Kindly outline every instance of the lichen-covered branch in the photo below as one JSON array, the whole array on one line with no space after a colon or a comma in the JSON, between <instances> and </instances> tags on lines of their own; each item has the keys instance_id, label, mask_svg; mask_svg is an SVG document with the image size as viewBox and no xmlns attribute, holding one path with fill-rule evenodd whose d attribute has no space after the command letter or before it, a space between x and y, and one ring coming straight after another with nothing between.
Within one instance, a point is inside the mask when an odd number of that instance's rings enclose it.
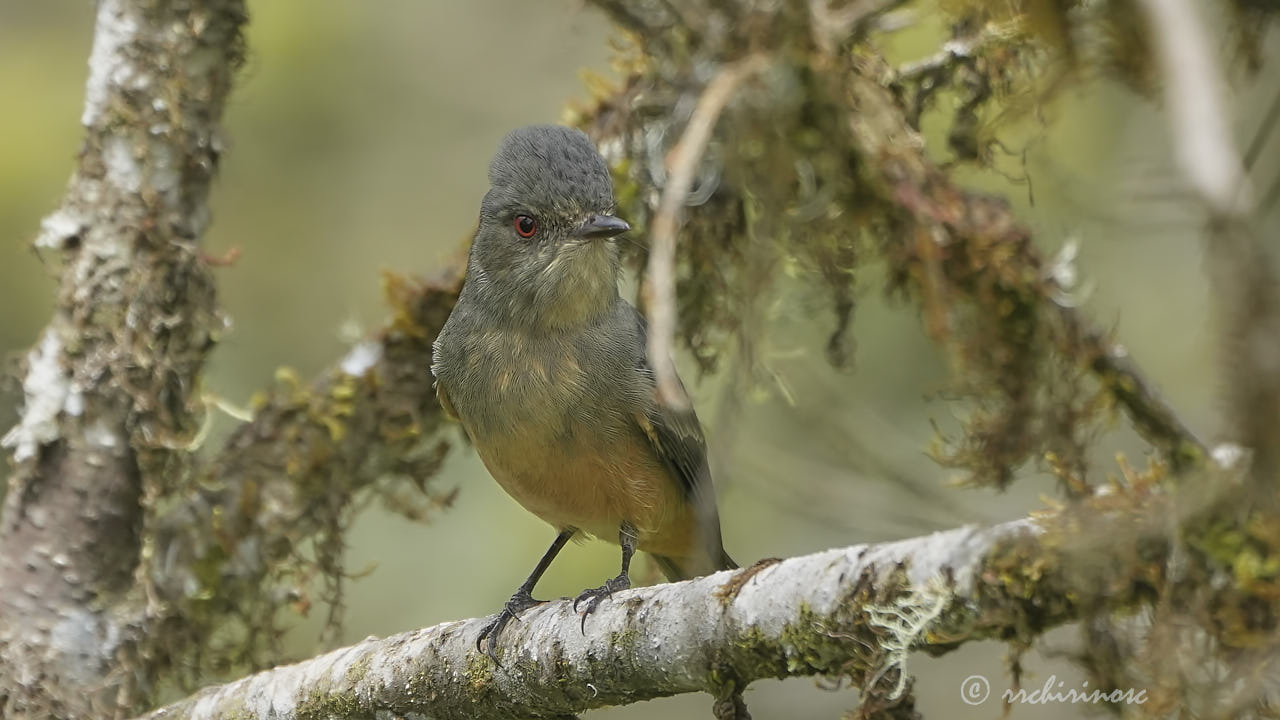
<instances>
[{"instance_id":1,"label":"lichen-covered branch","mask_svg":"<svg viewBox=\"0 0 1280 720\"><path fill-rule=\"evenodd\" d=\"M1013 106L1051 91L1039 83L1055 65L1054 46L1025 14L957 2L954 37L943 52L894 69L876 49L880 14L899 3L846 3L838 20L821 0L806 4L694 3L688 21L673 25L659 9L632 23L636 52L619 63L631 73L621 90L582 112L578 121L601 141L620 181L619 199L633 224L651 229L648 267L667 267L664 198L675 179L664 173L663 157L695 118L691 111L702 79L758 55L772 58L767 71L736 93L721 113L693 193L699 210L685 213L675 272L663 272L656 282L674 274L679 292L680 338L707 371L725 354L738 349L749 368L763 344L760 319L777 278L788 274L827 294L834 321L827 352L835 365L849 362L846 340L854 307L855 275L870 259L882 260L890 293L918 305L925 327L952 358L955 395L965 402L960 437L941 437L937 457L964 472L970 482L1005 486L1017 467L1045 458L1071 494L1084 494L1090 482L1085 444L1110 407L1124 408L1136 428L1181 472L1204 461L1205 448L1118 344L1079 313L1023 224L1003 199L962 188L948 168L957 163L990 166L999 143L994 122L984 118L1001 98ZM941 148L927 148L919 124L930 111L952 125L946 139L955 160L940 161ZM937 95L945 91L955 96L951 112L932 109ZM1095 23L1122 23L1104 10ZM746 32L721 34L721 27L748 28ZM1050 22L1081 22L1064 14Z\"/></svg>"},{"instance_id":2,"label":"lichen-covered branch","mask_svg":"<svg viewBox=\"0 0 1280 720\"><path fill-rule=\"evenodd\" d=\"M356 645L207 690L147 716L151 720L251 717L266 720L324 717L423 716L438 718L509 717L565 717L592 708L704 690L720 697L725 686L740 688L757 679L810 675L845 675L905 702L908 651L944 652L970 639L1027 637L1076 618L1083 608L1099 601L1118 609L1140 601L1145 584L1159 579L1162 558L1158 543L1140 551L1135 525L1121 514L1109 520L1123 525L1105 546L1083 543L1056 521L1019 521L985 529L963 528L904 541L831 550L696 579L617 593L588 619L584 634L568 600L554 601L529 611L504 634L498 668L474 647L484 619L454 622ZM1094 555L1088 565L1073 564L1067 556L1076 552Z\"/></svg>"},{"instance_id":3,"label":"lichen-covered branch","mask_svg":"<svg viewBox=\"0 0 1280 720\"><path fill-rule=\"evenodd\" d=\"M151 675L127 668L147 643L145 609L128 601L142 558L148 508L187 477L191 459L186 447L199 425L199 370L223 326L215 304L212 277L196 246L209 221L208 194L222 148L218 121L243 49L239 30L246 17L240 0L99 0L83 117L86 138L62 205L44 221L35 247L61 262L61 277L55 313L27 360L22 418L2 440L16 461L0 524L0 714L8 717L110 717L139 704Z\"/></svg>"},{"instance_id":4,"label":"lichen-covered branch","mask_svg":"<svg viewBox=\"0 0 1280 720\"><path fill-rule=\"evenodd\" d=\"M449 497L427 493L427 481L435 474L448 446L438 431L444 422L430 375L431 345L456 301L461 282L460 274L447 270L434 281L414 282L389 274L385 280L393 318L362 341L315 382L305 383L286 370L278 374L276 385L258 401L252 420L238 427L225 446L197 471L198 482L191 495L159 516L153 541L166 562L154 566L151 581L176 623L165 642L175 654L200 642L210 660L234 652L260 664L270 660L278 609L285 606L309 605L307 575L316 572L328 582L326 603L340 606L342 530L368 497L381 495L389 509L418 520ZM232 618L241 626L227 648L208 647L211 632Z\"/></svg>"},{"instance_id":5,"label":"lichen-covered branch","mask_svg":"<svg viewBox=\"0 0 1280 720\"><path fill-rule=\"evenodd\" d=\"M959 353L962 371L985 375L994 386L981 386L1005 405L996 413L979 413L970 423L971 451L952 456L962 466L979 469L985 476L1007 475L1038 443L1087 418L1051 415L1070 411L1080 390L1070 384L1070 370L1061 378L1042 375L1053 366L1054 355L1090 371L1116 404L1124 408L1140 434L1164 452L1176 469L1185 469L1205 458L1205 446L1161 397L1127 353L1070 305L1058 301L1061 290L1031 242L1031 236L1005 201L961 188L926 155L923 145L886 88L867 73L848 74L849 97L876 111L850 115L851 136L861 153L878 161L867 167L884 201L896 211L885 247L897 264L898 282L920 296L932 333ZM1035 407L1035 386L1044 385L1056 407ZM1079 454L1078 448L1058 449L1059 454ZM973 303L976 307L948 307Z\"/></svg>"}]
</instances>

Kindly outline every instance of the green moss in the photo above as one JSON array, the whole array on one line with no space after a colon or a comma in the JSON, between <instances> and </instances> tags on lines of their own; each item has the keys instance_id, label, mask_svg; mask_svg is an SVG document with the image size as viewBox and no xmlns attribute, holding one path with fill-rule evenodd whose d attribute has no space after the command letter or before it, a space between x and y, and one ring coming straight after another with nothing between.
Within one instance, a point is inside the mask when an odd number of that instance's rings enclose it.
<instances>
[{"instance_id":1,"label":"green moss","mask_svg":"<svg viewBox=\"0 0 1280 720\"><path fill-rule=\"evenodd\" d=\"M992 624L1001 627L1001 639L1019 639L1028 641L1036 634L1074 616L1072 595L1057 582L1046 582L1046 578L1059 576L1061 572L1060 557L1051 549L1054 539L1046 535L1037 542L1019 539L1000 544L988 555L980 576L975 578L980 613Z\"/></svg>"},{"instance_id":2,"label":"green moss","mask_svg":"<svg viewBox=\"0 0 1280 720\"><path fill-rule=\"evenodd\" d=\"M260 715L241 704L233 706L225 706L220 709L220 718L223 720L260 720Z\"/></svg>"},{"instance_id":3,"label":"green moss","mask_svg":"<svg viewBox=\"0 0 1280 720\"><path fill-rule=\"evenodd\" d=\"M482 653L468 653L464 672L468 687L475 691L484 691L492 684L495 670L493 662Z\"/></svg>"},{"instance_id":4,"label":"green moss","mask_svg":"<svg viewBox=\"0 0 1280 720\"><path fill-rule=\"evenodd\" d=\"M621 631L610 631L609 638L610 643L620 655L627 656L635 654L635 650L638 643L644 638L636 628L630 626Z\"/></svg>"},{"instance_id":5,"label":"green moss","mask_svg":"<svg viewBox=\"0 0 1280 720\"><path fill-rule=\"evenodd\" d=\"M295 709L295 717L299 720L328 720L352 718L368 714L354 691L328 691L313 688L305 699L298 703Z\"/></svg>"},{"instance_id":6,"label":"green moss","mask_svg":"<svg viewBox=\"0 0 1280 720\"><path fill-rule=\"evenodd\" d=\"M374 658L372 653L367 653L349 667L345 675L345 680L351 687L355 687L361 683L368 674L372 666Z\"/></svg>"}]
</instances>

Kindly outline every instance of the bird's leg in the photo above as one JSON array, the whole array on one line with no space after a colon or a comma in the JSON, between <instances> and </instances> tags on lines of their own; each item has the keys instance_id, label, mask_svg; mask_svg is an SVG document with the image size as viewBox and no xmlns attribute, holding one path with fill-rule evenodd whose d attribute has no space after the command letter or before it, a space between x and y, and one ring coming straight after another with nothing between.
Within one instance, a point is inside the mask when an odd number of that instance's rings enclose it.
<instances>
[{"instance_id":1,"label":"bird's leg","mask_svg":"<svg viewBox=\"0 0 1280 720\"><path fill-rule=\"evenodd\" d=\"M619 538L622 551L622 564L620 574L599 587L585 590L575 599L573 608L576 612L580 603L586 603L582 612L581 629L585 635L585 624L587 616L594 612L602 601L618 591L630 588L629 566L636 549L637 539L637 532L635 526L625 520L620 527Z\"/></svg>"},{"instance_id":2,"label":"bird's leg","mask_svg":"<svg viewBox=\"0 0 1280 720\"><path fill-rule=\"evenodd\" d=\"M495 615L477 637L476 648L480 651L482 642L488 637L486 653L494 663L498 664L496 652L497 640L503 628L513 619L519 620L519 614L529 608L545 602L533 598L531 594L536 584L565 544L570 540L576 531L572 529L561 531L538 563L530 575L505 604L503 609Z\"/></svg>"}]
</instances>

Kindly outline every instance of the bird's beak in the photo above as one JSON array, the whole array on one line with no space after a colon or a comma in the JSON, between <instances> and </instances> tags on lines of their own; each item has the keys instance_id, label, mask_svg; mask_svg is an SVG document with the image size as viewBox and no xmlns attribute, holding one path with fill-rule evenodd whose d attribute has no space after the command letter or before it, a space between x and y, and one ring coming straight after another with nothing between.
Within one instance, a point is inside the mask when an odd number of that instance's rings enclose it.
<instances>
[{"instance_id":1,"label":"bird's beak","mask_svg":"<svg viewBox=\"0 0 1280 720\"><path fill-rule=\"evenodd\" d=\"M586 220L576 231L577 236L588 239L602 239L614 237L631 229L630 225L625 221L612 215L591 215Z\"/></svg>"}]
</instances>

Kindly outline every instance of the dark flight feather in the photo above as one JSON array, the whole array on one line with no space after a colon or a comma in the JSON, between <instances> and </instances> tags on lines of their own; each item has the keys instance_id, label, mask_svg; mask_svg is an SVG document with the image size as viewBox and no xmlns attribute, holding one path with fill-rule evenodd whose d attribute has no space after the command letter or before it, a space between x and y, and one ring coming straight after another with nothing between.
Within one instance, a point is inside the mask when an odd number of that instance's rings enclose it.
<instances>
[{"instance_id":1,"label":"dark flight feather","mask_svg":"<svg viewBox=\"0 0 1280 720\"><path fill-rule=\"evenodd\" d=\"M656 395L654 401L648 404L644 412L637 415L636 422L654 451L678 482L697 514L699 539L703 553L691 553L691 558L674 558L654 555L667 578L673 580L686 579L718 570L738 568L737 564L724 552L713 483L707 459L705 438L696 413L691 409L675 409L657 402ZM636 366L652 381L653 373L645 353L647 346L647 323L643 315L632 308L638 328L640 352Z\"/></svg>"}]
</instances>

